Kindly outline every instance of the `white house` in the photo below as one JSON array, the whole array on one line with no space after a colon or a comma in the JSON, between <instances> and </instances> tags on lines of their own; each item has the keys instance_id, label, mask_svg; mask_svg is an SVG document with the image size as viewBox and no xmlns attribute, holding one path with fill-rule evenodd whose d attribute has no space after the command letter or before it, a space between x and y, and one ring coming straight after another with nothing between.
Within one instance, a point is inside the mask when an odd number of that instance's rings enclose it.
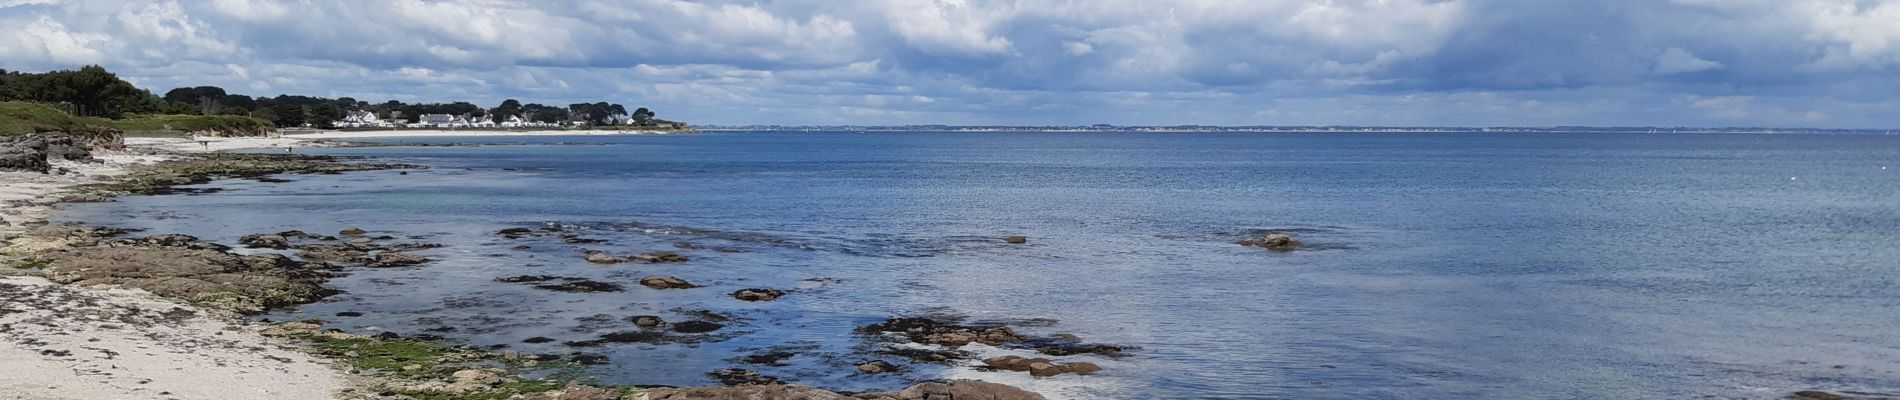
<instances>
[{"instance_id":1,"label":"white house","mask_svg":"<svg viewBox=\"0 0 1900 400\"><path fill-rule=\"evenodd\" d=\"M418 125L437 128L451 128L456 124L458 117L448 114L423 114L418 121Z\"/></svg>"},{"instance_id":2,"label":"white house","mask_svg":"<svg viewBox=\"0 0 1900 400\"><path fill-rule=\"evenodd\" d=\"M499 125L506 128L513 128L529 126L527 121L519 115L510 115Z\"/></svg>"},{"instance_id":3,"label":"white house","mask_svg":"<svg viewBox=\"0 0 1900 400\"><path fill-rule=\"evenodd\" d=\"M342 127L354 128L369 127L388 127L393 125L388 122L384 121L379 118L372 112L360 110L352 110L347 112L345 117L335 125Z\"/></svg>"}]
</instances>

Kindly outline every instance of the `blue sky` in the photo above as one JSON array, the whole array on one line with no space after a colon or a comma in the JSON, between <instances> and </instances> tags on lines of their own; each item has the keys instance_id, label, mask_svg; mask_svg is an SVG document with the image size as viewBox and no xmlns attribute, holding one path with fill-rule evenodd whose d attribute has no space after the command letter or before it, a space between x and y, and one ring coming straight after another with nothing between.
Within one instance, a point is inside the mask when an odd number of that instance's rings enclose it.
<instances>
[{"instance_id":1,"label":"blue sky","mask_svg":"<svg viewBox=\"0 0 1900 400\"><path fill-rule=\"evenodd\" d=\"M603 0L170 1L0 0L0 69L41 70L99 63L154 91L189 85L215 85L250 95L300 94L412 101L470 100L489 107L505 98L557 104L600 99L653 108L664 117L703 123L858 124L946 123L951 124L1610 125L1900 128L1900 0L1043 0L761 0L747 1Z\"/></svg>"}]
</instances>

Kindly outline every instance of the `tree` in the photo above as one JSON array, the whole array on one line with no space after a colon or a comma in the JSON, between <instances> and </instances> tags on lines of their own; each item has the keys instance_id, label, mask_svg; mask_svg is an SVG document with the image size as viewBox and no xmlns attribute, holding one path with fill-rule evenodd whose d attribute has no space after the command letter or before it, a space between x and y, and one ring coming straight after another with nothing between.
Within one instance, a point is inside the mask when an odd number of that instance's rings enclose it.
<instances>
[{"instance_id":1,"label":"tree","mask_svg":"<svg viewBox=\"0 0 1900 400\"><path fill-rule=\"evenodd\" d=\"M636 125L646 126L650 126L657 115L648 109L649 108L642 107L634 111L631 116Z\"/></svg>"},{"instance_id":2,"label":"tree","mask_svg":"<svg viewBox=\"0 0 1900 400\"><path fill-rule=\"evenodd\" d=\"M520 115L522 112L522 105L518 100L512 99L506 99L499 106L492 110L490 114L494 122L501 123L505 121L508 116Z\"/></svg>"},{"instance_id":3,"label":"tree","mask_svg":"<svg viewBox=\"0 0 1900 400\"><path fill-rule=\"evenodd\" d=\"M323 103L311 108L310 115L310 122L322 128L335 128L335 122L341 120L344 116L343 111L336 103Z\"/></svg>"},{"instance_id":4,"label":"tree","mask_svg":"<svg viewBox=\"0 0 1900 400\"><path fill-rule=\"evenodd\" d=\"M270 109L276 118L272 121L276 126L281 128L296 127L303 125L306 121L304 110L302 105L285 102L276 102Z\"/></svg>"}]
</instances>

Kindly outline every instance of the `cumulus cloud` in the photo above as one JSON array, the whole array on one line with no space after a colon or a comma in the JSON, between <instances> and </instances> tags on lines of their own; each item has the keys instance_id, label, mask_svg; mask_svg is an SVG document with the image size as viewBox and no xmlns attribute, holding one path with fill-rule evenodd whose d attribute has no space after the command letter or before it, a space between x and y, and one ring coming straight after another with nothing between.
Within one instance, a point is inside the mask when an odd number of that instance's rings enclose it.
<instances>
[{"instance_id":1,"label":"cumulus cloud","mask_svg":"<svg viewBox=\"0 0 1900 400\"><path fill-rule=\"evenodd\" d=\"M1884 125L1900 83L1890 80L1900 61L1900 0L1101 0L1082 2L999 0L398 0L371 3L330 0L0 0L0 58L8 69L51 69L100 62L145 85L218 85L255 94L297 93L370 99L498 101L509 97L553 103L605 99L654 107L674 118L713 123L938 123L1495 124L1728 124L1864 126Z\"/></svg>"}]
</instances>

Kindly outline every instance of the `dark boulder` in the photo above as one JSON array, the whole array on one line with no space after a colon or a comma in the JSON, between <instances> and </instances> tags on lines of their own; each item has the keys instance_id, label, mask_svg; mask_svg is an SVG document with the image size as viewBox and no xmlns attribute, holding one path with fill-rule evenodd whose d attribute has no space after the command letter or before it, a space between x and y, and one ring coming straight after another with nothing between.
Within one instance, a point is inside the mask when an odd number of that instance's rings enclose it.
<instances>
[{"instance_id":1,"label":"dark boulder","mask_svg":"<svg viewBox=\"0 0 1900 400\"><path fill-rule=\"evenodd\" d=\"M686 321L673 324L672 328L675 332L684 333L706 333L716 331L724 327L717 323L702 321Z\"/></svg>"}]
</instances>

